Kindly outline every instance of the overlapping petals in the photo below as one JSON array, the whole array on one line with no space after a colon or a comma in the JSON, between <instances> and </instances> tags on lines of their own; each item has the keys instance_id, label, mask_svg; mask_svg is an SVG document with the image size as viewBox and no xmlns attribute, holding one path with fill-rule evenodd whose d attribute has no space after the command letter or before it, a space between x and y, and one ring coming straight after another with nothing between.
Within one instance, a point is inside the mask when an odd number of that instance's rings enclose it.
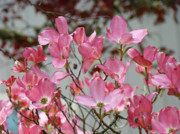
<instances>
[{"instance_id":1,"label":"overlapping petals","mask_svg":"<svg viewBox=\"0 0 180 134\"><path fill-rule=\"evenodd\" d=\"M49 80L45 78L46 79L41 79L38 84L38 85L35 86L30 89L32 90L27 91L26 94L29 99L35 103L31 104L29 108L32 109L40 109L45 107L49 105L52 100L53 96L53 94L54 94L56 90L55 91L55 87L54 83L50 82Z\"/></svg>"},{"instance_id":2,"label":"overlapping petals","mask_svg":"<svg viewBox=\"0 0 180 134\"><path fill-rule=\"evenodd\" d=\"M116 80L119 84L122 84L125 80L126 73L130 65L130 60L128 60L126 66L124 66L123 62L116 58L109 58L105 63L104 65L97 65L95 66L99 68L112 78Z\"/></svg>"},{"instance_id":3,"label":"overlapping petals","mask_svg":"<svg viewBox=\"0 0 180 134\"><path fill-rule=\"evenodd\" d=\"M55 30L50 28L46 29L39 34L38 39L40 45L44 45L49 44L58 43L59 35L62 34L68 34L68 25L66 20L63 16L59 16L59 17L55 19L55 22L58 32Z\"/></svg>"},{"instance_id":4,"label":"overlapping petals","mask_svg":"<svg viewBox=\"0 0 180 134\"><path fill-rule=\"evenodd\" d=\"M76 101L81 104L94 108L103 108L107 112L113 109L120 103L123 98L123 93L119 90L117 89L110 92L106 95L105 94L105 84L103 80L101 78L97 77L91 81L90 88L90 92L91 96L83 95L81 95L75 96Z\"/></svg>"},{"instance_id":5,"label":"overlapping petals","mask_svg":"<svg viewBox=\"0 0 180 134\"><path fill-rule=\"evenodd\" d=\"M74 42L75 40L76 44L81 45L83 43L91 43L94 39L96 35L96 31L93 32L89 37L88 39L85 33L85 29L82 27L78 27L74 32Z\"/></svg>"},{"instance_id":6,"label":"overlapping petals","mask_svg":"<svg viewBox=\"0 0 180 134\"><path fill-rule=\"evenodd\" d=\"M128 122L131 127L135 128L139 126L139 125L146 130L150 130L149 129L151 125L151 121L152 115L151 116L152 108L152 101L151 103L153 96L154 98L154 95L156 94L152 93L153 94L148 97L146 97L142 95L137 95L133 97L134 98L130 100L130 105L128 109Z\"/></svg>"},{"instance_id":7,"label":"overlapping petals","mask_svg":"<svg viewBox=\"0 0 180 134\"><path fill-rule=\"evenodd\" d=\"M84 56L84 61L82 67L83 74L84 73L86 73L90 67L94 62L94 61L98 60L101 56L103 46L104 38L105 37L98 37L94 39L94 40L90 45L89 43L85 43L81 44L78 48L79 52L82 56L83 58Z\"/></svg>"},{"instance_id":8,"label":"overlapping petals","mask_svg":"<svg viewBox=\"0 0 180 134\"><path fill-rule=\"evenodd\" d=\"M55 68L63 68L66 63L67 60L71 51L70 48L72 40L72 36L63 34L62 34L59 36L58 43L53 43L49 45L48 49L50 53L53 57L52 63Z\"/></svg>"},{"instance_id":9,"label":"overlapping petals","mask_svg":"<svg viewBox=\"0 0 180 134\"><path fill-rule=\"evenodd\" d=\"M149 46L145 48L143 52L143 54L142 56L138 50L134 48L130 48L127 53L128 53L129 57L130 57L138 64L144 67L146 67L151 66L153 61L155 60L157 52L158 51L157 48L156 48L153 46Z\"/></svg>"},{"instance_id":10,"label":"overlapping petals","mask_svg":"<svg viewBox=\"0 0 180 134\"><path fill-rule=\"evenodd\" d=\"M43 47L39 45L38 47L37 45L37 50L31 47L27 47L23 52L23 55L26 59L31 61L35 63L40 63L46 60L47 60L47 58L44 54L44 52Z\"/></svg>"}]
</instances>

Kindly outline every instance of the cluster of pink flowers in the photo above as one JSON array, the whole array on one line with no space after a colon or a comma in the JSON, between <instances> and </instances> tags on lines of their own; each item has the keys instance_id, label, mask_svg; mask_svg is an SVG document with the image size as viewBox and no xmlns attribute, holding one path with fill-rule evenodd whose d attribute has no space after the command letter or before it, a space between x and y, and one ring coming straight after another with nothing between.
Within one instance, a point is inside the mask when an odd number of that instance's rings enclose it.
<instances>
[{"instance_id":1,"label":"cluster of pink flowers","mask_svg":"<svg viewBox=\"0 0 180 134\"><path fill-rule=\"evenodd\" d=\"M12 70L15 73L22 73L22 77L11 76L8 80L1 80L0 83L7 86L7 93L9 101L0 100L0 132L5 133L9 133L6 121L7 117L13 112L13 108L17 112L19 120L18 129L18 134L44 134L49 133L54 134L58 133L71 134L84 134L96 133L101 126L107 131L117 132L116 127L110 126L103 121L106 116L112 116L116 118L127 120L130 127L139 129L140 134L143 128L146 133L176 134L180 127L180 111L178 108L171 106L163 108L158 112L152 112L153 108L153 104L156 100L161 90L168 89L168 95L172 95L176 97L180 100L180 65L173 56L168 56L153 46L147 46L144 50L142 54L136 49L128 44L137 44L141 43L148 33L146 29L139 29L127 32L127 22L120 16L115 16L110 23L110 29L107 27L107 39L114 42L119 46L120 58L112 57L103 62L101 59L104 40L103 36L96 37L96 30L87 38L84 27L78 27L73 33L69 34L67 20L61 16L55 19L55 23L57 30L49 28L41 32L38 37L39 45L37 49L29 47L24 50L23 54L25 59L23 63L16 61ZM131 58L136 64L135 70L140 74L144 76L144 83L146 87L143 93L138 95L136 93L139 87L132 88L129 83L125 83L126 75L131 63ZM78 51L82 58L82 64L77 76L70 67L69 59L71 52L71 45L73 41L78 45ZM43 45L48 45L48 50L52 57L52 65L57 70L65 68L66 72L62 71L55 71L51 77L47 73L42 71L40 65L49 58L44 54ZM62 104L62 99L68 96L62 93L62 88L60 81L67 77L72 78L72 83L68 85L72 98L66 99L69 101L68 105ZM98 127L90 130L85 129L87 124L86 119L90 113L97 118ZM102 71L102 73L96 72L93 74L92 78L84 77L80 79L80 75L85 75L93 64ZM85 108L88 112L87 117L82 113L82 118L70 104L75 102L79 107ZM151 73L153 61L157 61L158 67L155 73ZM127 110L127 118L121 116L121 112ZM124 65L124 55L130 56ZM85 94L89 91L89 95Z\"/></svg>"}]
</instances>

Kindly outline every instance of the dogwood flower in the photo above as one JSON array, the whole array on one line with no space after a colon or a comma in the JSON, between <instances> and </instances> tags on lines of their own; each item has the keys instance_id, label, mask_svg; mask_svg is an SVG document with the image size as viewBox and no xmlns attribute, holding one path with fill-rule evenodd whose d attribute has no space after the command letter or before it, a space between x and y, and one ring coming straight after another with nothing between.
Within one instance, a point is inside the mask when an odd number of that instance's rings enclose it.
<instances>
[{"instance_id":1,"label":"dogwood flower","mask_svg":"<svg viewBox=\"0 0 180 134\"><path fill-rule=\"evenodd\" d=\"M101 52L103 47L104 37L97 37L97 39L96 37L92 43L82 43L78 48L79 52L82 56L83 58L84 56L84 61L82 67L82 72L84 73L88 72L87 71L93 63L101 57L101 53L103 52Z\"/></svg>"},{"instance_id":2,"label":"dogwood flower","mask_svg":"<svg viewBox=\"0 0 180 134\"><path fill-rule=\"evenodd\" d=\"M96 35L96 31L93 32L89 37L88 39L87 36L86 36L84 27L80 27L76 28L76 30L74 32L74 42L75 40L76 44L81 45L83 43L91 43L94 39Z\"/></svg>"},{"instance_id":3,"label":"dogwood flower","mask_svg":"<svg viewBox=\"0 0 180 134\"><path fill-rule=\"evenodd\" d=\"M51 103L53 96L53 95L56 90L55 91L55 87L54 83L50 82L49 80L45 78L46 79L41 79L38 84L38 85L32 87L31 90L27 91L26 94L29 99L35 103L32 103L29 108L32 109L41 109L47 106Z\"/></svg>"},{"instance_id":4,"label":"dogwood flower","mask_svg":"<svg viewBox=\"0 0 180 134\"><path fill-rule=\"evenodd\" d=\"M52 44L53 43L58 43L59 38L60 34L64 34L68 35L69 34L68 31L68 25L66 20L63 16L59 16L59 17L55 19L55 24L57 28L58 32L55 30L51 28L46 29L39 34L38 39L40 45Z\"/></svg>"},{"instance_id":5,"label":"dogwood flower","mask_svg":"<svg viewBox=\"0 0 180 134\"><path fill-rule=\"evenodd\" d=\"M4 84L8 87L11 87L14 83L16 79L15 76L11 76L7 81L5 80L0 80L0 84Z\"/></svg>"},{"instance_id":6,"label":"dogwood flower","mask_svg":"<svg viewBox=\"0 0 180 134\"><path fill-rule=\"evenodd\" d=\"M130 48L127 52L128 55L138 64L144 67L147 67L152 65L152 63L156 58L157 50L158 52L157 48L156 48L153 46L149 46L145 48L143 52L143 54L142 56L138 50L134 48Z\"/></svg>"},{"instance_id":7,"label":"dogwood flower","mask_svg":"<svg viewBox=\"0 0 180 134\"><path fill-rule=\"evenodd\" d=\"M161 134L177 134L178 131L180 127L180 112L176 107L170 106L172 107L168 107L161 109L160 113L159 111L159 116L157 120L157 116L155 116L153 117L151 123L152 121L152 127L154 131L155 129L155 131L160 133Z\"/></svg>"},{"instance_id":8,"label":"dogwood flower","mask_svg":"<svg viewBox=\"0 0 180 134\"><path fill-rule=\"evenodd\" d=\"M105 63L104 65L97 65L95 66L99 68L103 71L113 79L114 79L120 84L122 84L125 80L126 73L130 65L130 60L128 60L126 66L124 66L123 62L116 58L109 58Z\"/></svg>"},{"instance_id":9,"label":"dogwood flower","mask_svg":"<svg viewBox=\"0 0 180 134\"><path fill-rule=\"evenodd\" d=\"M10 70L13 70L11 71L15 73L26 72L27 70L27 61L25 58L23 63L22 63L17 60L15 62L14 67Z\"/></svg>"},{"instance_id":10,"label":"dogwood flower","mask_svg":"<svg viewBox=\"0 0 180 134\"><path fill-rule=\"evenodd\" d=\"M46 60L47 60L47 58L44 54L44 51L42 46L40 44L38 47L37 45L37 50L31 47L27 47L23 52L23 55L26 59L31 61L35 63L40 63Z\"/></svg>"},{"instance_id":11,"label":"dogwood flower","mask_svg":"<svg viewBox=\"0 0 180 134\"><path fill-rule=\"evenodd\" d=\"M137 44L141 42L147 34L147 29L139 29L128 32L127 31L127 24L125 20L120 16L115 16L111 21L110 25L110 29L108 27L107 30L107 35L106 35L108 39L116 43L121 44L134 44L138 43ZM109 30L111 29L111 31Z\"/></svg>"},{"instance_id":12,"label":"dogwood flower","mask_svg":"<svg viewBox=\"0 0 180 134\"><path fill-rule=\"evenodd\" d=\"M53 56L52 63L55 68L63 68L66 63L67 60L71 51L70 48L72 40L72 36L64 34L61 34L60 36L59 34L58 43L55 43L55 42L49 45L48 48L49 51L52 56Z\"/></svg>"},{"instance_id":13,"label":"dogwood flower","mask_svg":"<svg viewBox=\"0 0 180 134\"><path fill-rule=\"evenodd\" d=\"M153 92L146 97L142 95L137 95L133 97L130 101L130 104L128 110L128 122L131 127L134 128L138 127L139 125L146 130L151 130L151 122L152 114L151 114L153 106L152 105L152 100L155 94L158 94L155 92Z\"/></svg>"},{"instance_id":14,"label":"dogwood flower","mask_svg":"<svg viewBox=\"0 0 180 134\"><path fill-rule=\"evenodd\" d=\"M79 95L75 96L76 101L80 104L88 106L94 108L100 108L105 109L106 113L107 112L113 109L120 103L123 98L123 93L119 90L117 89L110 92L106 95L105 94L105 84L103 80L101 78L97 77L93 79L90 84L90 92L91 96L85 95Z\"/></svg>"}]
</instances>

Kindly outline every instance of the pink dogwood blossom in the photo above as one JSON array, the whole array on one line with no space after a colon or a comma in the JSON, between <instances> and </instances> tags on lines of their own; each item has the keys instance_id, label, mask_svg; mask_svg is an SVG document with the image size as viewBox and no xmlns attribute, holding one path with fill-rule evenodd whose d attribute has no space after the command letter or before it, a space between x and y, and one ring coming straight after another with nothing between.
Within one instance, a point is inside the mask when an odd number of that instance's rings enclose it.
<instances>
[{"instance_id":1,"label":"pink dogwood blossom","mask_svg":"<svg viewBox=\"0 0 180 134\"><path fill-rule=\"evenodd\" d=\"M155 129L155 131L160 133L161 134L177 134L178 131L180 127L180 112L176 107L170 106L172 107L168 107L161 109L160 113L159 111L159 116L157 120L157 116L155 116L153 117L151 123L152 121L152 127L154 131Z\"/></svg>"},{"instance_id":2,"label":"pink dogwood blossom","mask_svg":"<svg viewBox=\"0 0 180 134\"><path fill-rule=\"evenodd\" d=\"M18 103L19 107L25 107L25 108L29 107L29 103L30 101L26 95L26 90L23 90L25 89L21 87L16 84L13 84L11 87L11 100L15 106L16 103L17 105Z\"/></svg>"},{"instance_id":3,"label":"pink dogwood blossom","mask_svg":"<svg viewBox=\"0 0 180 134\"><path fill-rule=\"evenodd\" d=\"M101 53L103 47L104 37L98 37L96 38L95 38L93 42L91 44L89 43L85 43L81 44L78 48L79 52L82 56L83 58L84 56L84 61L82 67L83 74L84 73L88 72L87 71L94 62L94 61L98 60L101 56L102 51Z\"/></svg>"},{"instance_id":4,"label":"pink dogwood blossom","mask_svg":"<svg viewBox=\"0 0 180 134\"><path fill-rule=\"evenodd\" d=\"M66 20L63 16L59 16L59 17L55 19L55 21L58 32L57 32L53 29L47 29L43 31L42 31L38 37L38 40L41 46L42 45L50 44L48 48L48 49L50 53L53 57L52 63L55 68L60 68L64 67L65 64L68 58L71 51L70 50L71 43L73 38L72 39L72 35L69 35L68 30L68 25Z\"/></svg>"},{"instance_id":5,"label":"pink dogwood blossom","mask_svg":"<svg viewBox=\"0 0 180 134\"><path fill-rule=\"evenodd\" d=\"M85 95L79 95L75 96L76 101L81 104L94 108L101 108L105 109L106 112L113 109L114 108L120 103L123 98L123 93L120 92L122 91L117 89L110 92L106 95L105 94L105 84L103 80L101 78L97 77L93 79L90 84L90 92L91 96Z\"/></svg>"},{"instance_id":6,"label":"pink dogwood blossom","mask_svg":"<svg viewBox=\"0 0 180 134\"><path fill-rule=\"evenodd\" d=\"M10 70L13 70L11 71L15 73L26 72L27 70L27 61L25 58L23 63L22 63L17 60L18 61L15 61L14 67Z\"/></svg>"},{"instance_id":7,"label":"pink dogwood blossom","mask_svg":"<svg viewBox=\"0 0 180 134\"><path fill-rule=\"evenodd\" d=\"M62 34L59 36L58 43L55 43L55 42L49 45L48 48L49 51L52 56L53 56L52 63L55 68L63 68L66 63L67 60L71 51L70 48L72 40L72 36L64 34Z\"/></svg>"},{"instance_id":8,"label":"pink dogwood blossom","mask_svg":"<svg viewBox=\"0 0 180 134\"><path fill-rule=\"evenodd\" d=\"M108 27L107 30L107 38L110 40L119 44L134 44L138 43L137 44L141 42L147 34L147 29L139 29L128 32L127 31L127 24L125 20L120 16L115 16L111 21L110 25L110 29ZM109 30L111 29L111 31Z\"/></svg>"},{"instance_id":9,"label":"pink dogwood blossom","mask_svg":"<svg viewBox=\"0 0 180 134\"><path fill-rule=\"evenodd\" d=\"M120 84L122 84L125 80L126 73L130 65L130 60L128 60L126 66L124 66L123 62L116 58L109 58L105 63L104 65L97 65L95 66L99 68L103 71L113 79L114 79Z\"/></svg>"},{"instance_id":10,"label":"pink dogwood blossom","mask_svg":"<svg viewBox=\"0 0 180 134\"><path fill-rule=\"evenodd\" d=\"M167 55L163 52L158 52L156 56L157 61L158 65L158 71L164 73L164 72L168 72L168 69L172 70L172 69L177 67L178 64L175 58L171 56L165 56ZM167 65L170 65L171 68L167 68Z\"/></svg>"},{"instance_id":11,"label":"pink dogwood blossom","mask_svg":"<svg viewBox=\"0 0 180 134\"><path fill-rule=\"evenodd\" d=\"M88 39L87 36L86 36L84 27L80 27L76 28L76 30L74 32L74 42L75 40L76 44L81 45L83 43L91 43L94 39L96 35L96 31L93 32L89 37Z\"/></svg>"},{"instance_id":12,"label":"pink dogwood blossom","mask_svg":"<svg viewBox=\"0 0 180 134\"><path fill-rule=\"evenodd\" d=\"M159 72L158 72L151 77L151 81L152 85L153 85L159 88L165 88L169 89L168 94L169 95L174 95L178 97L179 99L180 95L180 66L174 58L170 56L165 56L165 54L163 53L158 53L157 56L158 66Z\"/></svg>"},{"instance_id":13,"label":"pink dogwood blossom","mask_svg":"<svg viewBox=\"0 0 180 134\"><path fill-rule=\"evenodd\" d=\"M32 109L41 109L47 106L51 103L53 96L53 95L56 90L55 91L55 87L54 83L50 82L49 80L45 78L46 79L41 79L38 84L38 85L32 87L31 90L27 91L26 94L29 99L35 103L32 103L29 108Z\"/></svg>"},{"instance_id":14,"label":"pink dogwood blossom","mask_svg":"<svg viewBox=\"0 0 180 134\"><path fill-rule=\"evenodd\" d=\"M57 28L58 32L55 32L57 31L51 28L46 29L39 34L38 39L40 45L44 45L49 44L58 43L60 33L61 34L67 34L68 36L68 25L66 20L63 16L59 16L59 17L55 19L55 24Z\"/></svg>"},{"instance_id":15,"label":"pink dogwood blossom","mask_svg":"<svg viewBox=\"0 0 180 134\"><path fill-rule=\"evenodd\" d=\"M138 64L144 67L146 67L151 66L153 61L155 60L157 52L158 51L157 48L156 48L153 46L149 46L145 48L143 52L143 54L142 56L138 50L134 48L130 48L127 53L128 53L129 56Z\"/></svg>"},{"instance_id":16,"label":"pink dogwood blossom","mask_svg":"<svg viewBox=\"0 0 180 134\"><path fill-rule=\"evenodd\" d=\"M37 45L37 50L31 47L27 47L23 52L23 55L26 59L31 61L35 63L40 63L46 60L47 60L47 58L44 54L44 52L43 47L39 45L38 47Z\"/></svg>"},{"instance_id":17,"label":"pink dogwood blossom","mask_svg":"<svg viewBox=\"0 0 180 134\"><path fill-rule=\"evenodd\" d=\"M32 88L34 86L39 82L41 78L35 74L31 71L26 72L23 76L21 81L19 77L18 77L16 81L18 85L19 86L23 88L25 89L23 90L28 90Z\"/></svg>"},{"instance_id":18,"label":"pink dogwood blossom","mask_svg":"<svg viewBox=\"0 0 180 134\"><path fill-rule=\"evenodd\" d=\"M130 104L128 110L128 122L131 127L135 128L139 126L139 125L146 130L149 130L151 127L151 120L152 116L151 114L153 106L152 105L152 100L154 96L157 93L152 92L149 96L146 97L142 95L137 95L133 97L134 98L130 100Z\"/></svg>"},{"instance_id":19,"label":"pink dogwood blossom","mask_svg":"<svg viewBox=\"0 0 180 134\"><path fill-rule=\"evenodd\" d=\"M0 80L0 84L2 84L2 83L6 85L7 87L11 87L14 83L16 79L15 76L11 76L7 81L5 80Z\"/></svg>"}]
</instances>

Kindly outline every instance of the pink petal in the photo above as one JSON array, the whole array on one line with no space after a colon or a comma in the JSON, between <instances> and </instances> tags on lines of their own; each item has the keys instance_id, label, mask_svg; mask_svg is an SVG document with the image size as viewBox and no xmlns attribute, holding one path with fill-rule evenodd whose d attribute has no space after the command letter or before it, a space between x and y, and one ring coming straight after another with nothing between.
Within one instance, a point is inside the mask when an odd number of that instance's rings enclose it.
<instances>
[{"instance_id":1,"label":"pink petal","mask_svg":"<svg viewBox=\"0 0 180 134\"><path fill-rule=\"evenodd\" d=\"M96 31L94 31L89 37L87 40L88 43L91 43L94 39L96 35Z\"/></svg>"},{"instance_id":2,"label":"pink petal","mask_svg":"<svg viewBox=\"0 0 180 134\"><path fill-rule=\"evenodd\" d=\"M86 43L82 43L84 44L81 44L78 48L79 53L83 56L81 57L87 58L91 57L91 53L93 52L93 49L90 44Z\"/></svg>"},{"instance_id":3,"label":"pink petal","mask_svg":"<svg viewBox=\"0 0 180 134\"><path fill-rule=\"evenodd\" d=\"M121 35L127 32L127 24L125 20L123 20L125 19L120 16L115 15L117 16L113 17L113 18L111 22L110 26L112 33L114 33L120 37Z\"/></svg>"},{"instance_id":4,"label":"pink petal","mask_svg":"<svg viewBox=\"0 0 180 134\"><path fill-rule=\"evenodd\" d=\"M149 61L145 59L144 58L140 53L139 51L133 48L132 48L127 51L129 52L127 52L130 57L138 64L142 66L145 66L146 67L151 65L152 63Z\"/></svg>"},{"instance_id":5,"label":"pink petal","mask_svg":"<svg viewBox=\"0 0 180 134\"><path fill-rule=\"evenodd\" d=\"M117 40L120 40L122 35L127 32L127 24L125 20L120 16L115 16L112 20L110 24L111 33L108 29L107 32L108 30L107 37L108 39L116 42L116 43L120 42Z\"/></svg>"},{"instance_id":6,"label":"pink petal","mask_svg":"<svg viewBox=\"0 0 180 134\"><path fill-rule=\"evenodd\" d=\"M62 48L66 46L70 47L71 45L71 43L73 39L71 35L65 34L61 34L59 37L58 41L58 45Z\"/></svg>"},{"instance_id":7,"label":"pink petal","mask_svg":"<svg viewBox=\"0 0 180 134\"><path fill-rule=\"evenodd\" d=\"M51 81L57 85L59 85L59 82L68 76L72 75L71 74L60 71L55 71L57 72L54 72L52 77L51 80Z\"/></svg>"},{"instance_id":8,"label":"pink petal","mask_svg":"<svg viewBox=\"0 0 180 134\"><path fill-rule=\"evenodd\" d=\"M32 71L38 76L41 76L39 77L50 79L49 75L42 71L41 71L37 65L32 65L30 69Z\"/></svg>"},{"instance_id":9,"label":"pink petal","mask_svg":"<svg viewBox=\"0 0 180 134\"><path fill-rule=\"evenodd\" d=\"M154 96L158 94L157 92L151 92L151 93L147 95L147 99L152 102L154 97Z\"/></svg>"},{"instance_id":10,"label":"pink petal","mask_svg":"<svg viewBox=\"0 0 180 134\"><path fill-rule=\"evenodd\" d=\"M31 127L30 132L30 134L38 134L42 132L42 128L38 125L33 125L35 126Z\"/></svg>"},{"instance_id":11,"label":"pink petal","mask_svg":"<svg viewBox=\"0 0 180 134\"><path fill-rule=\"evenodd\" d=\"M140 52L136 49L134 48L130 48L127 52L127 53L129 56L130 57L133 59L134 58L138 56L141 56Z\"/></svg>"},{"instance_id":12,"label":"pink petal","mask_svg":"<svg viewBox=\"0 0 180 134\"><path fill-rule=\"evenodd\" d=\"M163 68L163 67L165 63L163 62L165 62L165 58L166 56L164 52L158 52L156 55L156 57L158 65L158 71L159 69L162 73L164 71Z\"/></svg>"},{"instance_id":13,"label":"pink petal","mask_svg":"<svg viewBox=\"0 0 180 134\"><path fill-rule=\"evenodd\" d=\"M153 62L155 60L157 52L158 51L157 48L156 48L153 46L149 46L145 48L143 53L143 57L147 60L151 62Z\"/></svg>"},{"instance_id":14,"label":"pink petal","mask_svg":"<svg viewBox=\"0 0 180 134\"><path fill-rule=\"evenodd\" d=\"M59 17L55 19L56 26L58 30L59 33L62 34L67 33L68 35L68 25L66 20L63 16L59 16Z\"/></svg>"},{"instance_id":15,"label":"pink petal","mask_svg":"<svg viewBox=\"0 0 180 134\"><path fill-rule=\"evenodd\" d=\"M58 44L60 48L60 50L66 60L68 58L71 51L70 48L72 41L72 36L68 35L64 35L66 34L62 35L61 35L58 41Z\"/></svg>"},{"instance_id":16,"label":"pink petal","mask_svg":"<svg viewBox=\"0 0 180 134\"><path fill-rule=\"evenodd\" d=\"M130 62L131 63L129 59L128 59L125 67L122 73L119 73L119 77L116 77L115 75L115 79L118 83L119 84L123 84L125 80L126 76L126 74L130 66ZM122 67L121 67L122 69L124 68Z\"/></svg>"},{"instance_id":17,"label":"pink petal","mask_svg":"<svg viewBox=\"0 0 180 134\"><path fill-rule=\"evenodd\" d=\"M105 84L103 80L101 78L97 77L93 79L90 84L90 93L94 99L96 103L97 102L98 103L99 102L103 102L104 101L105 93Z\"/></svg>"},{"instance_id":18,"label":"pink petal","mask_svg":"<svg viewBox=\"0 0 180 134\"><path fill-rule=\"evenodd\" d=\"M130 43L133 39L132 35L130 33L126 33L122 35L120 42L122 44L130 44L129 41Z\"/></svg>"},{"instance_id":19,"label":"pink petal","mask_svg":"<svg viewBox=\"0 0 180 134\"><path fill-rule=\"evenodd\" d=\"M49 103L48 103L44 105L39 102L37 102L32 104L29 106L30 111L31 110L36 109L41 109L46 107Z\"/></svg>"},{"instance_id":20,"label":"pink petal","mask_svg":"<svg viewBox=\"0 0 180 134\"><path fill-rule=\"evenodd\" d=\"M94 66L97 68L97 67L103 71L105 73L110 76L111 76L113 72L107 67L104 65L98 65Z\"/></svg>"},{"instance_id":21,"label":"pink petal","mask_svg":"<svg viewBox=\"0 0 180 134\"><path fill-rule=\"evenodd\" d=\"M105 63L104 65L107 67L108 67L109 71L110 69L112 73L118 75L120 76L118 77L120 77L124 70L125 69L124 66L123 62L116 58L109 58Z\"/></svg>"},{"instance_id":22,"label":"pink petal","mask_svg":"<svg viewBox=\"0 0 180 134\"><path fill-rule=\"evenodd\" d=\"M38 37L38 41L40 45L45 45L53 42L57 42L58 40L59 35L54 29L48 28L50 29L46 29L41 32Z\"/></svg>"},{"instance_id":23,"label":"pink petal","mask_svg":"<svg viewBox=\"0 0 180 134\"><path fill-rule=\"evenodd\" d=\"M66 59L56 58L54 57L52 61L53 66L56 68L63 68L64 67L66 63Z\"/></svg>"},{"instance_id":24,"label":"pink petal","mask_svg":"<svg viewBox=\"0 0 180 134\"><path fill-rule=\"evenodd\" d=\"M167 128L179 128L180 124L180 119L178 111L180 111L175 107L171 106L171 107L164 108L160 111L159 116L159 122L160 122Z\"/></svg>"},{"instance_id":25,"label":"pink petal","mask_svg":"<svg viewBox=\"0 0 180 134\"><path fill-rule=\"evenodd\" d=\"M32 101L37 101L42 97L42 93L41 92L38 88L39 87L35 86L34 87L33 86L29 92L29 89L26 93L26 96Z\"/></svg>"},{"instance_id":26,"label":"pink petal","mask_svg":"<svg viewBox=\"0 0 180 134\"><path fill-rule=\"evenodd\" d=\"M131 34L133 39L126 44L138 44L142 42L142 41L148 33L147 30L148 29L138 29L136 30L130 31L129 33Z\"/></svg>"},{"instance_id":27,"label":"pink petal","mask_svg":"<svg viewBox=\"0 0 180 134\"><path fill-rule=\"evenodd\" d=\"M138 56L133 59L133 60L138 64L144 67L147 67L152 65L153 64L149 61L143 58L143 56Z\"/></svg>"},{"instance_id":28,"label":"pink petal","mask_svg":"<svg viewBox=\"0 0 180 134\"><path fill-rule=\"evenodd\" d=\"M122 100L124 96L122 93L122 90L116 89L110 92L110 93L105 96L104 103L108 105L104 107L107 113L109 110L115 109L114 108L119 105Z\"/></svg>"},{"instance_id":29,"label":"pink petal","mask_svg":"<svg viewBox=\"0 0 180 134\"><path fill-rule=\"evenodd\" d=\"M96 48L98 54L101 55L101 52L103 47L104 37L97 37L97 39L96 37L94 41L93 41L91 46L92 46Z\"/></svg>"},{"instance_id":30,"label":"pink petal","mask_svg":"<svg viewBox=\"0 0 180 134\"><path fill-rule=\"evenodd\" d=\"M114 37L112 33L111 34L110 29L106 28L107 32L106 36L107 38L108 39L118 44L120 43L120 39L122 38L119 37L114 36L116 37Z\"/></svg>"},{"instance_id":31,"label":"pink petal","mask_svg":"<svg viewBox=\"0 0 180 134\"><path fill-rule=\"evenodd\" d=\"M48 50L53 57L60 57L62 52L60 52L60 48L58 44L59 43L52 43L54 44L50 44L48 47Z\"/></svg>"},{"instance_id":32,"label":"pink petal","mask_svg":"<svg viewBox=\"0 0 180 134\"><path fill-rule=\"evenodd\" d=\"M18 134L29 134L29 129L27 128L25 123L20 122L18 126Z\"/></svg>"},{"instance_id":33,"label":"pink petal","mask_svg":"<svg viewBox=\"0 0 180 134\"><path fill-rule=\"evenodd\" d=\"M86 36L84 27L80 27L76 29L74 33L74 41L77 42L75 43L79 45L85 42L87 37Z\"/></svg>"},{"instance_id":34,"label":"pink petal","mask_svg":"<svg viewBox=\"0 0 180 134\"><path fill-rule=\"evenodd\" d=\"M138 89L137 87L133 90L131 86L128 84L123 84L122 87L123 91L124 89L124 94L126 98L132 98L133 97L135 93Z\"/></svg>"},{"instance_id":35,"label":"pink petal","mask_svg":"<svg viewBox=\"0 0 180 134\"><path fill-rule=\"evenodd\" d=\"M96 106L96 103L92 97L85 95L77 95L79 96L75 96L76 101L80 104L85 105L91 107L92 106Z\"/></svg>"},{"instance_id":36,"label":"pink petal","mask_svg":"<svg viewBox=\"0 0 180 134\"><path fill-rule=\"evenodd\" d=\"M41 81L39 82L37 86L38 90L40 90L40 91L42 95L42 96L49 97L51 98L53 94L56 90L55 88L55 84L49 80L45 78L46 79L41 79Z\"/></svg>"},{"instance_id":37,"label":"pink petal","mask_svg":"<svg viewBox=\"0 0 180 134\"><path fill-rule=\"evenodd\" d=\"M158 121L156 120L158 119L152 119L151 122L153 130L154 130L160 133L167 133L166 130L166 128Z\"/></svg>"},{"instance_id":38,"label":"pink petal","mask_svg":"<svg viewBox=\"0 0 180 134\"><path fill-rule=\"evenodd\" d=\"M153 75L151 80L152 84L156 86L157 87L164 88L168 88L172 85L171 82L168 77L164 74L155 74L157 75Z\"/></svg>"},{"instance_id":39,"label":"pink petal","mask_svg":"<svg viewBox=\"0 0 180 134\"><path fill-rule=\"evenodd\" d=\"M94 62L94 59L85 59L82 65L82 72L85 73L86 73L91 66Z\"/></svg>"},{"instance_id":40,"label":"pink petal","mask_svg":"<svg viewBox=\"0 0 180 134\"><path fill-rule=\"evenodd\" d=\"M38 63L45 61L47 58L44 54L44 51L42 46L40 44L38 47L37 45L37 50L31 47L27 47L23 52L23 56L27 59L33 62Z\"/></svg>"}]
</instances>

